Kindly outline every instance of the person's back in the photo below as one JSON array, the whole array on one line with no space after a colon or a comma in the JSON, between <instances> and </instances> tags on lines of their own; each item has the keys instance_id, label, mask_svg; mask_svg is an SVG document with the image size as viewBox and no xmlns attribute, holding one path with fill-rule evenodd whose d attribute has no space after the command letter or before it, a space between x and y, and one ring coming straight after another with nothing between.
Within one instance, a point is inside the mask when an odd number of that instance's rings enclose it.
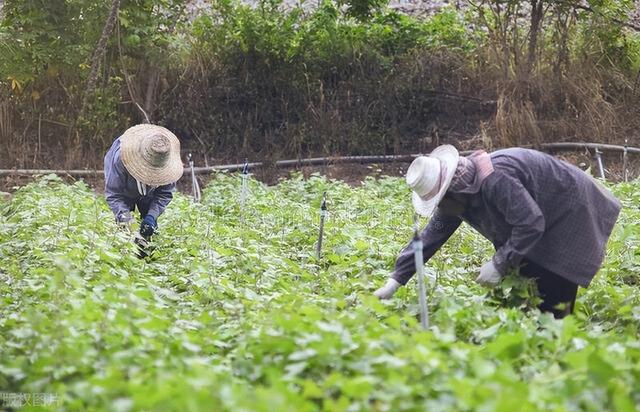
<instances>
[{"instance_id":1,"label":"person's back","mask_svg":"<svg viewBox=\"0 0 640 412\"><path fill-rule=\"evenodd\" d=\"M543 153L528 149L514 148L501 150L488 154L480 150L466 158L459 157L454 147L445 145L434 150L429 157L423 156L416 159L407 172L407 182L413 191L413 202L416 212L431 218L421 235L424 261L428 261L464 220L493 243L496 249L494 256L481 267L476 282L489 286L495 285L513 269L523 276L534 278L543 301L540 308L560 317L572 312L578 285L587 287L602 263L607 242L621 208L620 202L597 181L576 167ZM409 244L396 260L395 268L386 285L376 290L375 295L382 299L390 298L399 287L407 282L415 271L413 251ZM560 303L567 304L563 310L556 307Z\"/></svg>"},{"instance_id":2,"label":"person's back","mask_svg":"<svg viewBox=\"0 0 640 412\"><path fill-rule=\"evenodd\" d=\"M618 200L596 180L575 166L544 153L530 149L510 148L491 153L491 160L496 173L506 175L517 179L527 191L543 214L545 222L545 232L540 240L527 255L530 259L568 279L583 286L587 286L601 265L607 240L615 223L621 206Z\"/></svg>"},{"instance_id":3,"label":"person's back","mask_svg":"<svg viewBox=\"0 0 640 412\"><path fill-rule=\"evenodd\" d=\"M176 181L183 175L183 167L180 157L180 144L176 136L164 127L147 124L141 124L127 129L122 136L116 139L104 157L105 183L105 198L118 223L129 228L133 220L132 212L137 208L142 218L139 235L135 239L142 250L157 228L157 220L171 201L176 185ZM145 255L144 249L140 255Z\"/></svg>"}]
</instances>

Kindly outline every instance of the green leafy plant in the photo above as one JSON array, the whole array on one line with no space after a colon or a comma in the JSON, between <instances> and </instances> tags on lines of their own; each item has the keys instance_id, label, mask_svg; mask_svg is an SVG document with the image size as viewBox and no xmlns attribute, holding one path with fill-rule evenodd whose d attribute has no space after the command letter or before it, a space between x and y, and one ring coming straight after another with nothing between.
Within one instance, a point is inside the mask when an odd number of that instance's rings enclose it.
<instances>
[{"instance_id":1,"label":"green leafy plant","mask_svg":"<svg viewBox=\"0 0 640 412\"><path fill-rule=\"evenodd\" d=\"M398 252L411 236L411 206L405 184L398 178L367 179L357 188L317 176L304 179L297 174L273 187L250 180L250 194L245 209L239 208L240 176L219 173L206 189L201 204L178 193L160 220L153 258L140 260L128 234L118 229L105 202L83 183L67 184L49 176L17 190L11 201L0 205L0 393L56 393L55 410L255 410L525 410L632 410L638 402L640 347L637 341L640 299L637 288L639 232L638 183L621 184L612 188L626 205L609 243L606 263L589 289L580 289L575 315L559 321L537 311L534 302L522 310L521 301L532 297L515 279L504 282L492 299L474 280L479 264L491 255L491 244L464 225L426 267L437 279L428 296L432 328L426 332L419 329L418 303L413 280L390 301L380 302L371 293L385 280ZM322 259L316 260L315 248L321 196L326 190L329 202Z\"/></svg>"}]
</instances>

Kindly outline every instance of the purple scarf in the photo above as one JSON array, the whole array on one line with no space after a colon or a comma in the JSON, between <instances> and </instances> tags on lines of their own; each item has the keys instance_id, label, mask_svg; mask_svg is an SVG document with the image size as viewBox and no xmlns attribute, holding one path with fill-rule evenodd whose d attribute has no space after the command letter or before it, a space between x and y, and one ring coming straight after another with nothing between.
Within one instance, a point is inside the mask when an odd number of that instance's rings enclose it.
<instances>
[{"instance_id":1,"label":"purple scarf","mask_svg":"<svg viewBox=\"0 0 640 412\"><path fill-rule=\"evenodd\" d=\"M467 157L460 157L458 163L455 173L448 190L453 193L470 194L478 192L483 181L494 171L490 155L484 151L480 150L474 152Z\"/></svg>"}]
</instances>

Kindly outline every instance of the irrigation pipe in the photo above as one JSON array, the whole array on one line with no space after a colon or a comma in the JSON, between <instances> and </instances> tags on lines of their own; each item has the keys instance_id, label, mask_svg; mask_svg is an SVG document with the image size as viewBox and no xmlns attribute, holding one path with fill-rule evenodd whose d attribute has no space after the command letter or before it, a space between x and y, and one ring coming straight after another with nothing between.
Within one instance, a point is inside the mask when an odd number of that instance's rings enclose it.
<instances>
[{"instance_id":1,"label":"irrigation pipe","mask_svg":"<svg viewBox=\"0 0 640 412\"><path fill-rule=\"evenodd\" d=\"M273 164L268 164L261 162L220 165L207 167L193 167L193 174L206 174L217 171L224 171L231 172L242 171L245 165L251 168L259 168L263 166L273 165L278 168L283 168L307 166L316 166L342 164L360 164L406 162L411 162L418 154L409 155L391 155L324 157L283 160L277 161ZM549 151L560 151L591 150L599 149L605 152L625 152L625 146L591 143L552 143L526 147ZM0 169L0 176L25 175L35 175L52 174L74 176L103 176L103 170L87 169L83 170L79 169L71 170L54 169L50 170L42 169ZM640 155L640 148L632 147L626 147L626 153ZM187 176L191 174L191 168L186 167L183 174ZM461 151L462 156L469 154L473 151Z\"/></svg>"}]
</instances>

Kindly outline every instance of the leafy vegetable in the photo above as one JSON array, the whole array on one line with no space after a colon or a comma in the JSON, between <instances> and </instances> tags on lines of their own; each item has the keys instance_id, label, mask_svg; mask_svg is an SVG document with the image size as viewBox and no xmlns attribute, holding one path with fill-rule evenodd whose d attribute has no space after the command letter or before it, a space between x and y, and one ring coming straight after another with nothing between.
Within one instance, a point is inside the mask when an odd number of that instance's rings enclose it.
<instances>
[{"instance_id":1,"label":"leafy vegetable","mask_svg":"<svg viewBox=\"0 0 640 412\"><path fill-rule=\"evenodd\" d=\"M356 188L315 176L305 180L298 175L271 188L251 180L247 208L239 209L240 177L221 174L212 181L198 205L179 193L160 220L153 258L139 261L129 236L118 230L104 201L81 182L70 186L51 176L17 190L11 202L0 204L0 392L7 393L54 393L59 401L48 408L74 411L97 410L369 411L436 410L631 410L640 402L640 344L637 339L640 316L640 209L640 184L632 183L612 187L626 206L610 241L607 261L589 289L580 289L575 315L559 321L537 311L526 285L513 278L492 294L472 282L480 263L491 254L490 244L466 226L461 228L427 266L438 282L429 292L432 329L425 333L419 328L417 300L413 281L390 302L381 302L370 295L385 279L399 250L411 236L411 208L405 185L397 178L368 179ZM329 207L322 261L315 258L319 203L323 192L328 191Z\"/></svg>"}]
</instances>

